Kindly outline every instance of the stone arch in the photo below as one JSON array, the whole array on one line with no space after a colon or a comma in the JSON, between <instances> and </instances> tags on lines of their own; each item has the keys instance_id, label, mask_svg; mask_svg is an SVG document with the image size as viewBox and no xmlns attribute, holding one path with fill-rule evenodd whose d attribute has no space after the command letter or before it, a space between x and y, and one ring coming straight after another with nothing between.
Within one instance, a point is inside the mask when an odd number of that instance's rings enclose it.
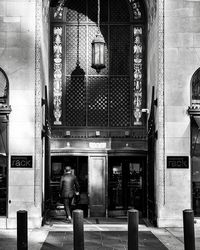
<instances>
[{"instance_id":1,"label":"stone arch","mask_svg":"<svg viewBox=\"0 0 200 250\"><path fill-rule=\"evenodd\" d=\"M200 68L198 68L194 73L192 76L191 81L191 105L196 107L200 107Z\"/></svg>"}]
</instances>

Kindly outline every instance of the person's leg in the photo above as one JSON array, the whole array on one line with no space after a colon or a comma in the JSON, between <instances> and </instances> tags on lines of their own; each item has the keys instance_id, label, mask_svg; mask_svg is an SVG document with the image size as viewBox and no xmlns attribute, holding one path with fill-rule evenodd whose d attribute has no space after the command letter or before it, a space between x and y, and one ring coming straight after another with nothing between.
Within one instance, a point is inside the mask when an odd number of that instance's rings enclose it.
<instances>
[{"instance_id":1,"label":"person's leg","mask_svg":"<svg viewBox=\"0 0 200 250\"><path fill-rule=\"evenodd\" d=\"M66 214L66 218L70 220L71 220L70 204L70 198L65 198L64 201L64 205Z\"/></svg>"},{"instance_id":2,"label":"person's leg","mask_svg":"<svg viewBox=\"0 0 200 250\"><path fill-rule=\"evenodd\" d=\"M72 203L73 197L69 198L69 207L70 215L68 217L70 221L72 218L71 213L72 215Z\"/></svg>"}]
</instances>

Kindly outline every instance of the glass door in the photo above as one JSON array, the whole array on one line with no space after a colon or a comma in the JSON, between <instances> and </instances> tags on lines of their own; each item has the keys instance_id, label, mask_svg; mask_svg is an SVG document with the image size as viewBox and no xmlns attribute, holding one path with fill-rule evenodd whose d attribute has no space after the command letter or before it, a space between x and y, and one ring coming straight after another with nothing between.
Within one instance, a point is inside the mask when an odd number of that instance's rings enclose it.
<instances>
[{"instance_id":1,"label":"glass door","mask_svg":"<svg viewBox=\"0 0 200 250\"><path fill-rule=\"evenodd\" d=\"M108 174L108 192L109 202L108 206L109 210L126 210L132 208L138 209L138 210L142 211L143 199L143 180L144 178L141 160L133 157L109 157Z\"/></svg>"}]
</instances>

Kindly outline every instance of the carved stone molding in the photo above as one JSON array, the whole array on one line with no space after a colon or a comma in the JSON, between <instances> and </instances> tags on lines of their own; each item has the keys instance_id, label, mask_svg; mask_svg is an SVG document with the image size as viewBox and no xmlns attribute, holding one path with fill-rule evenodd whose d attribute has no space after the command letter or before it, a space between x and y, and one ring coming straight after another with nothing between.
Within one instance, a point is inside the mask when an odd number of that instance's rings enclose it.
<instances>
[{"instance_id":1,"label":"carved stone molding","mask_svg":"<svg viewBox=\"0 0 200 250\"><path fill-rule=\"evenodd\" d=\"M53 111L54 117L54 125L62 125L62 123L60 120L62 113L62 80L63 76L62 65L63 64L62 59L62 40L63 30L62 26L55 26L53 32L53 79L53 101L54 107Z\"/></svg>"},{"instance_id":2,"label":"carved stone molding","mask_svg":"<svg viewBox=\"0 0 200 250\"><path fill-rule=\"evenodd\" d=\"M41 90L41 78L40 74L41 74L40 68L41 60L41 40L42 18L42 0L36 0L35 5L35 19L36 23L35 28L35 157L34 162L35 160L34 168L35 166L34 173L34 203L36 207L40 206L41 202L41 176L42 175L38 173L41 173L42 161L42 150L41 129L42 124L41 103L41 99L42 95Z\"/></svg>"},{"instance_id":3,"label":"carved stone molding","mask_svg":"<svg viewBox=\"0 0 200 250\"><path fill-rule=\"evenodd\" d=\"M133 57L134 67L133 72L134 78L134 82L133 87L134 85L133 91L134 89L133 96L133 115L134 125L139 126L137 125L142 125L142 120L141 122L142 114L142 103L143 95L142 88L144 76L144 69L143 71L144 66L143 53L144 49L143 47L144 45L142 41L143 41L143 31L142 27L135 27L133 32L134 36L133 41L134 39L133 50ZM133 13L133 18L137 20L142 18L142 12L140 2L137 0L129 0L130 3L132 7Z\"/></svg>"},{"instance_id":4,"label":"carved stone molding","mask_svg":"<svg viewBox=\"0 0 200 250\"><path fill-rule=\"evenodd\" d=\"M134 99L134 103L133 108L134 106L134 113L133 111L134 117L134 125L142 125L141 119L142 115L142 97L143 99L142 93L143 73L143 47L142 40L143 32L142 27L135 27L134 30L134 40L133 51L134 71L133 73L134 77L134 94L133 92Z\"/></svg>"},{"instance_id":5,"label":"carved stone molding","mask_svg":"<svg viewBox=\"0 0 200 250\"><path fill-rule=\"evenodd\" d=\"M159 187L157 188L158 192L158 201L157 199L158 204L163 206L165 203L165 149L165 118L164 101L165 97L164 95L165 91L164 66L164 13L164 0L159 0L158 3L158 40L159 38L158 47L158 66L159 64L158 75L157 96L159 97L158 100L158 121L157 126L158 134L157 155L156 153L157 161L156 163L157 167L157 172L158 182Z\"/></svg>"},{"instance_id":6,"label":"carved stone molding","mask_svg":"<svg viewBox=\"0 0 200 250\"><path fill-rule=\"evenodd\" d=\"M57 8L56 6L56 11L54 13L54 18L57 19L62 19L63 15L63 11L66 0L59 0L58 3Z\"/></svg>"}]
</instances>

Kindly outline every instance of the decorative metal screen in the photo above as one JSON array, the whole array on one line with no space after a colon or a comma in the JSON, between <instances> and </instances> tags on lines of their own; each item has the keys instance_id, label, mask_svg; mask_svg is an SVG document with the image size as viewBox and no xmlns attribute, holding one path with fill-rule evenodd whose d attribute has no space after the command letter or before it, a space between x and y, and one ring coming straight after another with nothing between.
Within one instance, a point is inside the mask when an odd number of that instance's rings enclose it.
<instances>
[{"instance_id":1,"label":"decorative metal screen","mask_svg":"<svg viewBox=\"0 0 200 250\"><path fill-rule=\"evenodd\" d=\"M86 126L86 86L85 77L83 76L73 76L71 77L67 77L66 82L66 125L69 126Z\"/></svg>"},{"instance_id":2,"label":"decorative metal screen","mask_svg":"<svg viewBox=\"0 0 200 250\"><path fill-rule=\"evenodd\" d=\"M91 44L97 33L97 1L93 0L67 0L63 6L62 1L52 0L52 25L57 34L53 36L54 52L52 53L54 56L53 77L54 81L53 98L54 108L53 112L54 116L54 125L60 125L74 127L126 127L142 125L141 111L143 102L144 68L144 37L144 12L141 0L109 0L101 1L100 24L100 31L105 41L105 68L98 73L91 66ZM55 74L57 69L62 70L62 75ZM59 85L62 80L62 86Z\"/></svg>"},{"instance_id":3,"label":"decorative metal screen","mask_svg":"<svg viewBox=\"0 0 200 250\"><path fill-rule=\"evenodd\" d=\"M86 66L87 68L86 59L86 26L82 26L70 25L71 26L66 26L66 52L67 52L65 56L66 56L66 75L70 75L75 70L77 62L77 57L80 63L80 67L86 72Z\"/></svg>"},{"instance_id":4,"label":"decorative metal screen","mask_svg":"<svg viewBox=\"0 0 200 250\"><path fill-rule=\"evenodd\" d=\"M110 81L110 126L113 127L129 127L130 125L130 118L131 120L130 111L130 82L128 77L112 77Z\"/></svg>"},{"instance_id":5,"label":"decorative metal screen","mask_svg":"<svg viewBox=\"0 0 200 250\"><path fill-rule=\"evenodd\" d=\"M108 78L106 77L89 77L88 86L88 126L102 126L107 127L108 125Z\"/></svg>"},{"instance_id":6,"label":"decorative metal screen","mask_svg":"<svg viewBox=\"0 0 200 250\"><path fill-rule=\"evenodd\" d=\"M126 1L122 1L110 0L110 21L113 22L118 23L129 22L130 18L129 16L129 12L128 5L127 6Z\"/></svg>"},{"instance_id":7,"label":"decorative metal screen","mask_svg":"<svg viewBox=\"0 0 200 250\"><path fill-rule=\"evenodd\" d=\"M110 30L110 62L111 60L110 67L110 71L111 75L129 75L130 65L130 25L122 25L118 26L111 25Z\"/></svg>"},{"instance_id":8,"label":"decorative metal screen","mask_svg":"<svg viewBox=\"0 0 200 250\"><path fill-rule=\"evenodd\" d=\"M97 23L97 17L98 5L98 1L92 0L87 0L88 12L88 21L93 23ZM108 22L108 7L105 0L103 1L104 0L100 1L100 17L101 23Z\"/></svg>"},{"instance_id":9,"label":"decorative metal screen","mask_svg":"<svg viewBox=\"0 0 200 250\"><path fill-rule=\"evenodd\" d=\"M66 3L66 21L69 22L85 21L87 20L86 11L86 1L84 0L73 0L69 1L67 0Z\"/></svg>"}]
</instances>

